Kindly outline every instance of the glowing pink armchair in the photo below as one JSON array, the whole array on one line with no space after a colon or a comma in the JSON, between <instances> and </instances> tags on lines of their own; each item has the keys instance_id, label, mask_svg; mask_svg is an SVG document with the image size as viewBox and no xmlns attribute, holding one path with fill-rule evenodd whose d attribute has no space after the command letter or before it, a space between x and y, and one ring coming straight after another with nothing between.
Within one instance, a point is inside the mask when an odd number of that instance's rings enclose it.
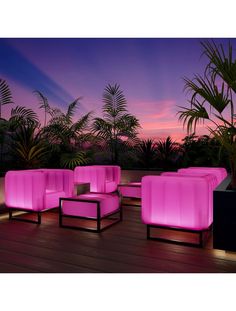
<instances>
[{"instance_id":1,"label":"glowing pink armchair","mask_svg":"<svg viewBox=\"0 0 236 311\"><path fill-rule=\"evenodd\" d=\"M147 226L147 238L150 239L179 243L187 245L203 246L203 234L211 228L212 222L209 216L209 197L210 193L209 188L209 183L207 179L193 176L182 176L181 178L176 176L146 176L142 178L142 220ZM189 243L177 241L171 241L167 239L151 236L151 228L164 228L174 230L179 230L187 232L197 233L199 236L199 243Z\"/></svg>"},{"instance_id":2,"label":"glowing pink armchair","mask_svg":"<svg viewBox=\"0 0 236 311\"><path fill-rule=\"evenodd\" d=\"M38 217L37 223L41 224L41 212L50 209L55 208L59 206L59 198L72 196L73 192L73 171L69 170L51 169L41 169L37 170L13 171L6 172L5 180L5 201L6 205L9 209L9 219L13 218L12 211L16 210L20 210L37 213ZM31 220L26 221L35 222ZM23 220L18 218L14 219Z\"/></svg>"},{"instance_id":3,"label":"glowing pink armchair","mask_svg":"<svg viewBox=\"0 0 236 311\"><path fill-rule=\"evenodd\" d=\"M209 222L212 223L213 221L213 192L217 185L218 184L216 176L212 174L208 174L199 172L194 173L196 174L191 174L191 172L186 173L182 172L165 172L160 174L162 175L160 176L181 177L196 177L203 178L208 182L209 188Z\"/></svg>"},{"instance_id":4,"label":"glowing pink armchair","mask_svg":"<svg viewBox=\"0 0 236 311\"><path fill-rule=\"evenodd\" d=\"M217 179L217 185L219 185L227 176L227 172L225 168L209 167L190 167L186 168L180 169L177 171L179 172L192 175L193 174L204 173L209 174L213 174Z\"/></svg>"},{"instance_id":5,"label":"glowing pink armchair","mask_svg":"<svg viewBox=\"0 0 236 311\"><path fill-rule=\"evenodd\" d=\"M119 166L104 166L94 165L92 166L80 166L75 168L74 173L74 182L77 183L83 182L88 183L90 183L90 191L92 192L105 193L111 193L116 191L117 190L120 179L121 170Z\"/></svg>"}]
</instances>

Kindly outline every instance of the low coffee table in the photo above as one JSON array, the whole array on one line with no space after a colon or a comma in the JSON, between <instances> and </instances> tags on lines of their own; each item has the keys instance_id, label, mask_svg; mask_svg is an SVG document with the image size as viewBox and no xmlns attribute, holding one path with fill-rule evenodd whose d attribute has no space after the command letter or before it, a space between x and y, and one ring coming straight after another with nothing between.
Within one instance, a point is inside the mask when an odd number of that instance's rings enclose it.
<instances>
[{"instance_id":1,"label":"low coffee table","mask_svg":"<svg viewBox=\"0 0 236 311\"><path fill-rule=\"evenodd\" d=\"M123 198L127 199L138 199L139 203L137 204L131 204L123 203L123 205L131 205L140 206L141 204L140 199L141 201L141 182L129 182L131 183L120 184L119 186L119 190Z\"/></svg>"},{"instance_id":2,"label":"low coffee table","mask_svg":"<svg viewBox=\"0 0 236 311\"><path fill-rule=\"evenodd\" d=\"M96 232L100 232L108 228L118 222L122 220L122 208L120 202L120 196L116 193L111 193L107 194L101 193L91 193L82 194L68 198L60 198L59 213L59 226L62 227L82 230ZM96 228L90 228L82 226L67 225L63 224L63 218L74 218L95 221L96 223ZM105 219L113 221L108 224L102 226L102 220L106 220ZM119 216L115 218L109 217L116 214L119 214Z\"/></svg>"}]
</instances>

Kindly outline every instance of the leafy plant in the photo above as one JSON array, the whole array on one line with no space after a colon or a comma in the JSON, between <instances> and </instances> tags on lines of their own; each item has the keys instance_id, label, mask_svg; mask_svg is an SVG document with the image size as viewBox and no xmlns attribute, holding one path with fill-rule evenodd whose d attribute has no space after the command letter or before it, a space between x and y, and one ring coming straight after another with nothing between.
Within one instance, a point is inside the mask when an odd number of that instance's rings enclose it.
<instances>
[{"instance_id":1,"label":"leafy plant","mask_svg":"<svg viewBox=\"0 0 236 311\"><path fill-rule=\"evenodd\" d=\"M208 121L210 125L206 126L212 136L219 141L222 147L226 150L230 164L232 177L232 187L236 190L236 135L235 120L234 103L233 99L236 92L236 60L233 56L233 49L230 41L226 49L221 43L218 47L214 41L201 42L203 49L203 54L209 59L203 76L195 75L193 79L184 78L185 88L192 95L190 96L190 108L180 107L179 118L187 127L188 133L195 132L196 126L201 122Z\"/></svg>"},{"instance_id":2,"label":"leafy plant","mask_svg":"<svg viewBox=\"0 0 236 311\"><path fill-rule=\"evenodd\" d=\"M29 168L36 168L42 166L45 161L49 151L49 149L45 142L42 138L40 132L37 132L37 128L33 125L24 126L26 125L22 125L12 134L11 138L10 149L11 153L16 161L20 167Z\"/></svg>"}]
</instances>

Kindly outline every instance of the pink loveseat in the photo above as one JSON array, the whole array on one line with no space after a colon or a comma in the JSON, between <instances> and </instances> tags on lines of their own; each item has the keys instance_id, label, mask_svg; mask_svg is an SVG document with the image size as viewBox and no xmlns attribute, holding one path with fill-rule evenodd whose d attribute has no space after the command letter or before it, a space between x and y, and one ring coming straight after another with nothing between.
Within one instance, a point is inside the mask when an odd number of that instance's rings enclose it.
<instances>
[{"instance_id":1,"label":"pink loveseat","mask_svg":"<svg viewBox=\"0 0 236 311\"><path fill-rule=\"evenodd\" d=\"M32 212L36 212L38 215L38 219L37 223L41 223L41 212L54 208L59 206L59 198L64 197L69 197L73 195L73 171L64 169L38 169L34 170L8 171L5 177L5 201L6 205L9 209L9 218L12 218L12 210L22 210Z\"/></svg>"},{"instance_id":2,"label":"pink loveseat","mask_svg":"<svg viewBox=\"0 0 236 311\"><path fill-rule=\"evenodd\" d=\"M152 240L151 233L151 228L167 228L173 230L178 230L195 233L199 234L199 243L184 243L182 244L191 245L203 246L203 236L204 232L209 230L212 224L212 216L209 215L210 211L209 207L210 197L212 195L212 191L210 187L208 178L201 178L197 176L182 176L181 178L177 176L146 176L142 178L142 220L147 226L147 238ZM167 239L155 237L155 239L167 241L171 242ZM182 243L179 241L175 241L173 242Z\"/></svg>"},{"instance_id":3,"label":"pink loveseat","mask_svg":"<svg viewBox=\"0 0 236 311\"><path fill-rule=\"evenodd\" d=\"M74 173L74 180L75 184L78 183L84 182L86 183L90 183L90 191L92 192L105 193L109 193L114 192L117 190L120 180L121 170L119 166L112 166L104 165L106 166L98 165L94 165L92 166L79 166L75 168Z\"/></svg>"}]
</instances>

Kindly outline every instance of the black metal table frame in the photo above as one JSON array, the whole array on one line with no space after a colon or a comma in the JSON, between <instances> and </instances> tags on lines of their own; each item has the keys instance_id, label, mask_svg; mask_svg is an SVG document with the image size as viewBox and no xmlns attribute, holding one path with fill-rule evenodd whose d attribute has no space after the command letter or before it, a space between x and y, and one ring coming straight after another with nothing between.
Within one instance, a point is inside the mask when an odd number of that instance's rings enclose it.
<instances>
[{"instance_id":1,"label":"black metal table frame","mask_svg":"<svg viewBox=\"0 0 236 311\"><path fill-rule=\"evenodd\" d=\"M92 232L99 233L107 229L115 224L123 220L122 206L120 202L119 203L119 208L114 211L105 215L105 216L101 217L101 214L100 201L96 200L83 199L75 198L60 198L59 202L59 226L65 228L73 229ZM81 216L70 215L66 215L62 213L62 201L70 201L77 202L92 203L96 204L97 212L97 218ZM80 219L96 221L96 229L78 226L64 225L62 222L63 218L69 218ZM106 226L102 227L102 220L103 220L106 219L114 220L113 222ZM116 214L119 213L119 218L109 218L112 216Z\"/></svg>"}]
</instances>

